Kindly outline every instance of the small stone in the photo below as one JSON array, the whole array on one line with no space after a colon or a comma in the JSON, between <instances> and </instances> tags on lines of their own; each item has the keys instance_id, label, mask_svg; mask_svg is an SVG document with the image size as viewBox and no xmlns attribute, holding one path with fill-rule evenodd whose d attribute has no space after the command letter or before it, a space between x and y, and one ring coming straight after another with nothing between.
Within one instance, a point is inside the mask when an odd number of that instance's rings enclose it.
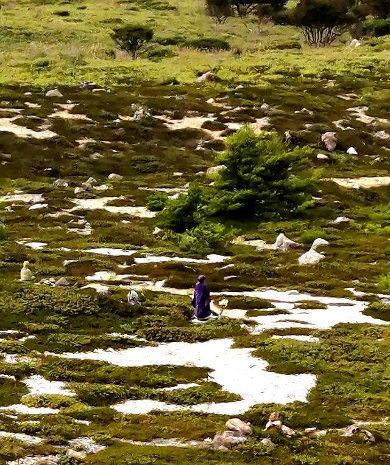
<instances>
[{"instance_id":1,"label":"small stone","mask_svg":"<svg viewBox=\"0 0 390 465\"><path fill-rule=\"evenodd\" d=\"M206 103L211 104L212 104L216 101L212 98L209 98L206 102Z\"/></svg>"},{"instance_id":2,"label":"small stone","mask_svg":"<svg viewBox=\"0 0 390 465\"><path fill-rule=\"evenodd\" d=\"M103 158L103 155L97 152L94 153L89 156L90 159L95 161L99 159Z\"/></svg>"},{"instance_id":3,"label":"small stone","mask_svg":"<svg viewBox=\"0 0 390 465\"><path fill-rule=\"evenodd\" d=\"M390 134L387 133L383 130L381 131L376 132L374 136L377 138L384 140L388 140L390 138Z\"/></svg>"},{"instance_id":4,"label":"small stone","mask_svg":"<svg viewBox=\"0 0 390 465\"><path fill-rule=\"evenodd\" d=\"M276 445L268 438L263 438L261 441L260 440L261 444L267 447L272 448L276 447Z\"/></svg>"},{"instance_id":5,"label":"small stone","mask_svg":"<svg viewBox=\"0 0 390 465\"><path fill-rule=\"evenodd\" d=\"M357 39L352 39L351 43L350 41L350 46L356 48L356 47L360 47L361 46L361 42Z\"/></svg>"},{"instance_id":6,"label":"small stone","mask_svg":"<svg viewBox=\"0 0 390 465\"><path fill-rule=\"evenodd\" d=\"M161 233L162 231L162 229L158 227L155 227L154 231L153 229L153 235L157 235Z\"/></svg>"},{"instance_id":7,"label":"small stone","mask_svg":"<svg viewBox=\"0 0 390 465\"><path fill-rule=\"evenodd\" d=\"M124 177L120 175L115 173L111 173L108 177L109 180L114 181L121 181L123 178Z\"/></svg>"},{"instance_id":8,"label":"small stone","mask_svg":"<svg viewBox=\"0 0 390 465\"><path fill-rule=\"evenodd\" d=\"M85 190L83 187L76 187L74 190L74 194L79 194L86 191Z\"/></svg>"},{"instance_id":9,"label":"small stone","mask_svg":"<svg viewBox=\"0 0 390 465\"><path fill-rule=\"evenodd\" d=\"M0 159L4 160L9 161L12 159L12 155L11 154L1 153L0 155Z\"/></svg>"},{"instance_id":10,"label":"small stone","mask_svg":"<svg viewBox=\"0 0 390 465\"><path fill-rule=\"evenodd\" d=\"M92 177L89 177L86 182L86 183L93 184L97 183L96 179Z\"/></svg>"},{"instance_id":11,"label":"small stone","mask_svg":"<svg viewBox=\"0 0 390 465\"><path fill-rule=\"evenodd\" d=\"M58 89L52 89L54 90L50 90L46 93L46 97L56 98L60 98L64 96L63 95Z\"/></svg>"},{"instance_id":12,"label":"small stone","mask_svg":"<svg viewBox=\"0 0 390 465\"><path fill-rule=\"evenodd\" d=\"M293 241L288 238L282 233L280 233L277 237L275 242L273 246L274 249L282 252L286 252L293 248L298 247L299 244Z\"/></svg>"},{"instance_id":13,"label":"small stone","mask_svg":"<svg viewBox=\"0 0 390 465\"><path fill-rule=\"evenodd\" d=\"M216 165L218 166L214 166L207 169L207 175L214 175L219 173L227 169L228 168L224 165Z\"/></svg>"},{"instance_id":14,"label":"small stone","mask_svg":"<svg viewBox=\"0 0 390 465\"><path fill-rule=\"evenodd\" d=\"M354 147L349 147L347 151L347 154L352 155L358 155L358 153Z\"/></svg>"},{"instance_id":15,"label":"small stone","mask_svg":"<svg viewBox=\"0 0 390 465\"><path fill-rule=\"evenodd\" d=\"M332 151L336 148L337 144L337 140L336 133L334 132L325 132L321 137L321 139L325 146L328 151Z\"/></svg>"},{"instance_id":16,"label":"small stone","mask_svg":"<svg viewBox=\"0 0 390 465\"><path fill-rule=\"evenodd\" d=\"M345 223L349 223L351 218L345 217L339 216L341 217L338 217L334 220L329 223L335 225Z\"/></svg>"},{"instance_id":17,"label":"small stone","mask_svg":"<svg viewBox=\"0 0 390 465\"><path fill-rule=\"evenodd\" d=\"M319 155L318 153L316 158L319 160L329 160L329 156L328 156L325 154L320 153Z\"/></svg>"},{"instance_id":18,"label":"small stone","mask_svg":"<svg viewBox=\"0 0 390 465\"><path fill-rule=\"evenodd\" d=\"M241 435L246 436L248 436L252 434L252 429L249 423L246 423L241 420L237 418L232 418L234 419L231 419L226 422L226 426L229 430L234 431L238 431Z\"/></svg>"},{"instance_id":19,"label":"small stone","mask_svg":"<svg viewBox=\"0 0 390 465\"><path fill-rule=\"evenodd\" d=\"M57 188L55 189L62 188L67 188L69 186L68 181L67 181L63 179L58 179L54 181L53 182L53 188Z\"/></svg>"},{"instance_id":20,"label":"small stone","mask_svg":"<svg viewBox=\"0 0 390 465\"><path fill-rule=\"evenodd\" d=\"M76 451L72 449L68 449L66 453L66 455L72 458L76 458L74 459L85 461L83 460L87 457L87 453L84 451Z\"/></svg>"},{"instance_id":21,"label":"small stone","mask_svg":"<svg viewBox=\"0 0 390 465\"><path fill-rule=\"evenodd\" d=\"M215 77L214 73L210 71L208 71L197 78L196 81L198 83L204 83L206 82L213 81Z\"/></svg>"},{"instance_id":22,"label":"small stone","mask_svg":"<svg viewBox=\"0 0 390 465\"><path fill-rule=\"evenodd\" d=\"M222 450L230 449L237 445L245 443L247 441L247 437L242 435L237 431L223 431L225 432L220 432L216 434L212 442L212 444L215 449Z\"/></svg>"},{"instance_id":23,"label":"small stone","mask_svg":"<svg viewBox=\"0 0 390 465\"><path fill-rule=\"evenodd\" d=\"M269 110L270 106L266 103L263 103L260 108L262 111L266 111Z\"/></svg>"},{"instance_id":24,"label":"small stone","mask_svg":"<svg viewBox=\"0 0 390 465\"><path fill-rule=\"evenodd\" d=\"M54 285L56 287L65 287L69 286L69 283L66 278L62 277L56 281Z\"/></svg>"}]
</instances>

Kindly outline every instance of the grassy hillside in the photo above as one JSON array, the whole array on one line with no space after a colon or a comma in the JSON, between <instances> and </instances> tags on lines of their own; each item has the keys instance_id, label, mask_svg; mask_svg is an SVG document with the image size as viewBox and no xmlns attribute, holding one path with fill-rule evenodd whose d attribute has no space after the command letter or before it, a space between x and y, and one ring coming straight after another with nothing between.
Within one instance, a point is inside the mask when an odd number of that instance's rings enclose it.
<instances>
[{"instance_id":1,"label":"grassy hillside","mask_svg":"<svg viewBox=\"0 0 390 465\"><path fill-rule=\"evenodd\" d=\"M205 14L203 0L144 0L122 1L83 0L67 3L51 0L21 0L16 2L2 1L0 24L1 53L0 58L0 83L23 83L43 86L55 83L73 85L85 80L92 80L105 85L126 84L149 80L161 83L179 82L192 83L198 73L213 69L224 84L249 81L260 83L267 79L287 73L310 76L348 75L357 76L364 74L366 67L374 66L378 74L389 65L390 39L375 40L358 48L349 47L349 37L343 37L337 45L325 50L313 50L304 45L299 31L291 27L260 25L253 19L243 21L237 18L230 18L226 24L218 25ZM149 46L150 55L165 53L171 56L159 59L147 59L147 52L135 62L116 48L110 36L113 28L135 22L150 25L155 31L154 43ZM228 40L232 51L204 52L191 48L191 40L201 37L220 37Z\"/></svg>"}]
</instances>

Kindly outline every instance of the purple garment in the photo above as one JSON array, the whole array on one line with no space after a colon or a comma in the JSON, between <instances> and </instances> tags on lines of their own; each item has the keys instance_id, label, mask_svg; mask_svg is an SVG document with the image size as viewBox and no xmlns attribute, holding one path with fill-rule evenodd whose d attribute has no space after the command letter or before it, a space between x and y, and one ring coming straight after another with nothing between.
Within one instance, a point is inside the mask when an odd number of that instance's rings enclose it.
<instances>
[{"instance_id":1,"label":"purple garment","mask_svg":"<svg viewBox=\"0 0 390 465\"><path fill-rule=\"evenodd\" d=\"M210 316L211 312L210 307L210 293L207 284L204 282L197 282L195 287L194 296L192 301L192 305L194 308L194 313L196 318L200 319L204 319Z\"/></svg>"}]
</instances>

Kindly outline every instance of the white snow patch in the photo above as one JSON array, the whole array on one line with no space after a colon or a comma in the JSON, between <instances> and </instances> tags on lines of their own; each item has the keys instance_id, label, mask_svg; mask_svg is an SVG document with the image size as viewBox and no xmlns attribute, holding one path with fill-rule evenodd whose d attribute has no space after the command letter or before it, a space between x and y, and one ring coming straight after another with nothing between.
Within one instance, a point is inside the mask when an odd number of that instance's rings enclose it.
<instances>
[{"instance_id":1,"label":"white snow patch","mask_svg":"<svg viewBox=\"0 0 390 465\"><path fill-rule=\"evenodd\" d=\"M94 248L96 249L92 249L86 250L86 252L95 254L111 256L130 256L136 253L136 250L128 250L116 248Z\"/></svg>"},{"instance_id":2,"label":"white snow patch","mask_svg":"<svg viewBox=\"0 0 390 465\"><path fill-rule=\"evenodd\" d=\"M20 240L22 241L15 241L20 245L22 245L30 248L34 250L41 250L45 248L48 244L47 243L39 242L28 242L24 240Z\"/></svg>"},{"instance_id":3,"label":"white snow patch","mask_svg":"<svg viewBox=\"0 0 390 465\"><path fill-rule=\"evenodd\" d=\"M143 257L133 259L136 264L158 263L167 262L171 262L194 263L209 264L216 263L222 263L228 259L228 257L216 254L212 254L208 255L206 259L199 259L180 257L156 256L147 254Z\"/></svg>"},{"instance_id":4,"label":"white snow patch","mask_svg":"<svg viewBox=\"0 0 390 465\"><path fill-rule=\"evenodd\" d=\"M15 413L30 415L45 415L58 414L59 410L58 409L46 408L43 407L39 408L29 407L22 404L16 404L12 405L3 407L0 407L0 411L11 411Z\"/></svg>"},{"instance_id":5,"label":"white snow patch","mask_svg":"<svg viewBox=\"0 0 390 465\"><path fill-rule=\"evenodd\" d=\"M123 200L125 197L101 197L103 198L89 199L69 199L76 205L72 209L68 210L69 213L79 210L105 210L111 213L118 214L124 214L135 217L144 218L153 218L157 213L149 211L146 207L138 206L108 206L107 203L117 200Z\"/></svg>"},{"instance_id":6,"label":"white snow patch","mask_svg":"<svg viewBox=\"0 0 390 465\"><path fill-rule=\"evenodd\" d=\"M378 176L376 177L370 177L348 178L332 178L332 182L333 181L342 187L359 189L360 188L366 188L364 189L375 188L385 186L390 186L390 176Z\"/></svg>"},{"instance_id":7,"label":"white snow patch","mask_svg":"<svg viewBox=\"0 0 390 465\"><path fill-rule=\"evenodd\" d=\"M2 197L0 197L0 202L7 202L5 203L18 202L29 203L34 204L39 203L44 201L44 198L42 194L9 194Z\"/></svg>"},{"instance_id":8,"label":"white snow patch","mask_svg":"<svg viewBox=\"0 0 390 465\"><path fill-rule=\"evenodd\" d=\"M0 431L0 438L12 438L25 443L34 445L42 443L42 439L38 437L25 434L21 433L14 433L10 432Z\"/></svg>"},{"instance_id":9,"label":"white snow patch","mask_svg":"<svg viewBox=\"0 0 390 465\"><path fill-rule=\"evenodd\" d=\"M0 132L9 132L14 134L18 137L24 138L47 139L54 138L57 134L47 129L40 131L35 131L26 127L17 125L13 122L20 117L16 116L11 118L0 118Z\"/></svg>"},{"instance_id":10,"label":"white snow patch","mask_svg":"<svg viewBox=\"0 0 390 465\"><path fill-rule=\"evenodd\" d=\"M187 384L182 383L184 384L179 384L175 386L171 387L162 388L159 390L164 391L172 392L170 391L172 391L184 389L188 389L194 387L199 387L199 384L195 383L185 383Z\"/></svg>"},{"instance_id":11,"label":"white snow patch","mask_svg":"<svg viewBox=\"0 0 390 465\"><path fill-rule=\"evenodd\" d=\"M100 282L109 281L121 281L126 279L132 276L133 275L126 274L122 275L118 275L114 272L106 271L99 271L94 274L95 275L87 276L85 279L88 281L96 281Z\"/></svg>"},{"instance_id":12,"label":"white snow patch","mask_svg":"<svg viewBox=\"0 0 390 465\"><path fill-rule=\"evenodd\" d=\"M98 350L94 352L65 354L60 355L65 358L87 360L98 360L121 366L169 365L182 366L208 367L213 370L209 378L220 385L222 389L241 396L243 400L236 402L201 404L187 407L168 404L147 399L143 400L130 401L114 406L115 409L124 413L146 413L155 409L168 411L179 410L189 410L201 412L236 415L241 414L256 404L265 403L288 403L296 401L306 401L308 392L315 384L316 377L310 374L288 375L273 373L266 370L268 363L252 356L253 348L232 349L233 339L221 339L198 343L174 342L151 347L133 348L122 350Z\"/></svg>"},{"instance_id":13,"label":"white snow patch","mask_svg":"<svg viewBox=\"0 0 390 465\"><path fill-rule=\"evenodd\" d=\"M29 390L28 395L38 396L39 395L57 395L68 396L72 397L76 395L73 391L66 389L66 383L59 381L50 381L45 379L39 375L34 375L29 378L24 379L22 382L25 383Z\"/></svg>"},{"instance_id":14,"label":"white snow patch","mask_svg":"<svg viewBox=\"0 0 390 465\"><path fill-rule=\"evenodd\" d=\"M296 340L304 342L311 342L316 343L320 342L320 339L318 337L314 337L309 335L275 335L271 337L273 338L271 339L289 339Z\"/></svg>"}]
</instances>

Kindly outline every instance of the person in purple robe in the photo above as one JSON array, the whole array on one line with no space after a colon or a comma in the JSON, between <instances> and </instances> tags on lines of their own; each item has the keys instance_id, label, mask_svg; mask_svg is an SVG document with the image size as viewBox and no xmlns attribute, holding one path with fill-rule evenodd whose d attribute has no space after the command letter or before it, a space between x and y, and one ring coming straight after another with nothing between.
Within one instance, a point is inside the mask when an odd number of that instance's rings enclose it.
<instances>
[{"instance_id":1,"label":"person in purple robe","mask_svg":"<svg viewBox=\"0 0 390 465\"><path fill-rule=\"evenodd\" d=\"M206 276L202 275L198 277L198 281L195 287L194 294L192 302L192 305L194 309L194 314L197 319L201 320L205 320L209 318L211 314L210 303L210 294L209 289L205 281L205 277Z\"/></svg>"}]
</instances>

